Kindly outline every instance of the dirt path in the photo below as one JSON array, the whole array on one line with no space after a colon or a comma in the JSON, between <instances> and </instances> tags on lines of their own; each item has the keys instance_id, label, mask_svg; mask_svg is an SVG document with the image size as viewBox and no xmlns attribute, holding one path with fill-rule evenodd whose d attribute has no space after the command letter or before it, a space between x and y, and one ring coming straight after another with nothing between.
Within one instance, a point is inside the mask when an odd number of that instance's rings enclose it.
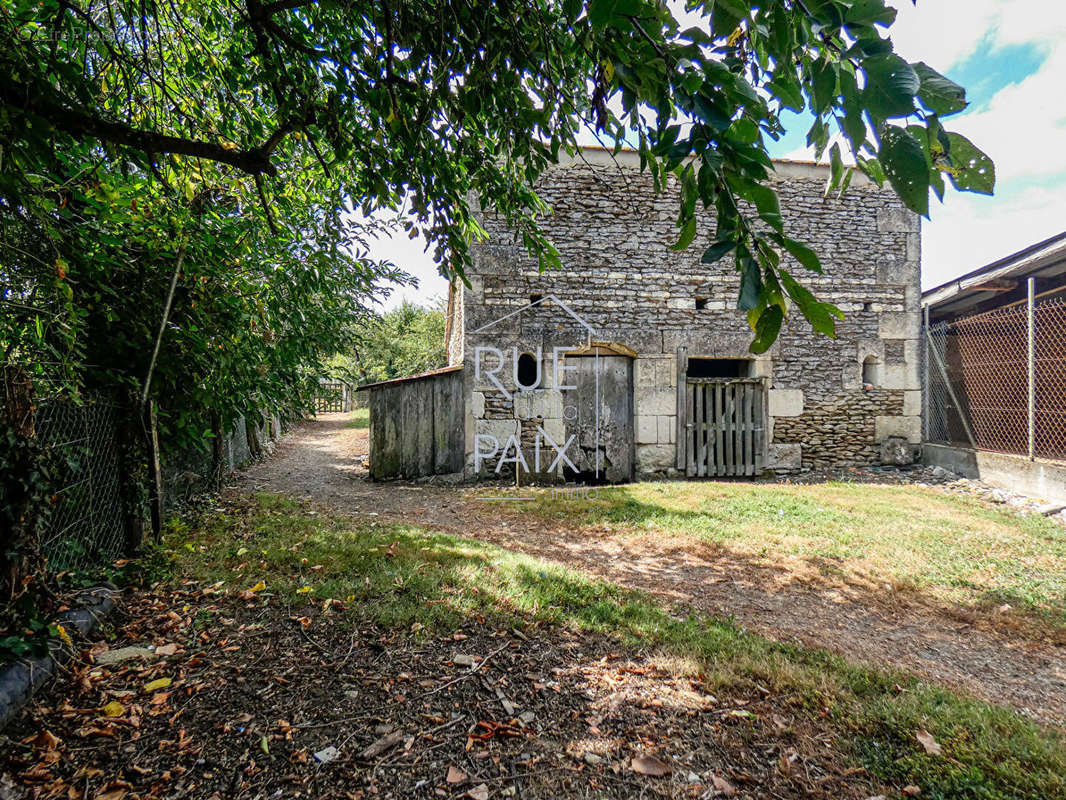
<instances>
[{"instance_id":1,"label":"dirt path","mask_svg":"<svg viewBox=\"0 0 1066 800\"><path fill-rule=\"evenodd\" d=\"M905 669L994 703L1008 705L1042 721L1061 727L1066 725L1066 647L991 628L962 609L936 608L879 587L835 582L785 561L768 567L726 549L663 536L626 536L574 530L526 517L520 518L494 506L491 514L465 489L368 482L361 457L367 454L366 429L353 428L351 415L331 415L323 420L306 422L282 440L272 458L251 468L241 477L243 490L279 492L343 514L414 523L435 530L482 539L651 593L670 601L689 604L716 615L734 617L739 624L768 637L831 650L857 661Z\"/></svg>"}]
</instances>

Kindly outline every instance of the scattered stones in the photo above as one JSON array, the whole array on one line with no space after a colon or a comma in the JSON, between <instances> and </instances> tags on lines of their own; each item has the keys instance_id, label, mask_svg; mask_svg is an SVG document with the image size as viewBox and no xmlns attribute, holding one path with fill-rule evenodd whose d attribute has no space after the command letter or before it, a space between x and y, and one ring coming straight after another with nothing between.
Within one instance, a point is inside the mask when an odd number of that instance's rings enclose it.
<instances>
[{"instance_id":1,"label":"scattered stones","mask_svg":"<svg viewBox=\"0 0 1066 800\"><path fill-rule=\"evenodd\" d=\"M339 758L340 752L337 747L331 745L314 753L313 757L315 761L321 764L329 763Z\"/></svg>"}]
</instances>

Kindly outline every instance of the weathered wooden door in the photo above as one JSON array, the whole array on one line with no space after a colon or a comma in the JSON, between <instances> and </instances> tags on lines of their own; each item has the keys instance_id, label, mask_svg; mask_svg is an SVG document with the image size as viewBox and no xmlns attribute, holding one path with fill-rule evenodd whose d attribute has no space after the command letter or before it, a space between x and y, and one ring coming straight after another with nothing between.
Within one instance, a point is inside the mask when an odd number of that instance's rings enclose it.
<instances>
[{"instance_id":1,"label":"weathered wooden door","mask_svg":"<svg viewBox=\"0 0 1066 800\"><path fill-rule=\"evenodd\" d=\"M683 446L686 475L690 477L734 476L752 476L762 473L765 457L766 437L765 388L763 379L722 379L686 378L684 399L686 408Z\"/></svg>"},{"instance_id":2,"label":"weathered wooden door","mask_svg":"<svg viewBox=\"0 0 1066 800\"><path fill-rule=\"evenodd\" d=\"M576 371L567 375L567 381L578 388L564 392L564 417L567 440L572 434L577 437L566 453L578 468L576 478L592 482L624 482L632 479L634 459L633 382L632 358L618 355L593 355L567 356L568 366L575 365Z\"/></svg>"}]
</instances>

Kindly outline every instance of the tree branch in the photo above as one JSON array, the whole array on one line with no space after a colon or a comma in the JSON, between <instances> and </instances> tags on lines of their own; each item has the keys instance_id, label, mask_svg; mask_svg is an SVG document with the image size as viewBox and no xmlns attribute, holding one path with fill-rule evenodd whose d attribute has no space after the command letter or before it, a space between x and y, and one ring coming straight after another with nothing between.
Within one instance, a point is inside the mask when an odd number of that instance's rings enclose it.
<instances>
[{"instance_id":1,"label":"tree branch","mask_svg":"<svg viewBox=\"0 0 1066 800\"><path fill-rule=\"evenodd\" d=\"M166 153L195 157L229 165L251 175L277 175L277 167L269 160L277 147L287 135L309 123L314 117L314 110L309 110L303 119L291 120L278 127L260 147L245 150L231 149L214 142L185 138L148 130L138 129L124 123L102 119L83 109L68 106L44 96L28 86L0 80L0 103L13 112L30 113L42 117L59 129L76 136L88 136L139 150L147 154Z\"/></svg>"}]
</instances>

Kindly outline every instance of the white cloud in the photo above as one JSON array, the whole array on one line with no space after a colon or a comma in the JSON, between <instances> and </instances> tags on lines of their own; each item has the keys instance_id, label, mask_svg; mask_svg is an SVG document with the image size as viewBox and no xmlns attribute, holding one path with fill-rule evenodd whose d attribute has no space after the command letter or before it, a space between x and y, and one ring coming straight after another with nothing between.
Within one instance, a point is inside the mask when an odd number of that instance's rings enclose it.
<instances>
[{"instance_id":1,"label":"white cloud","mask_svg":"<svg viewBox=\"0 0 1066 800\"><path fill-rule=\"evenodd\" d=\"M922 284L924 289L932 288L1056 234L1066 228L1061 188L1029 187L1005 199L958 193L946 194L944 205L933 207L931 221L923 221Z\"/></svg>"}]
</instances>

